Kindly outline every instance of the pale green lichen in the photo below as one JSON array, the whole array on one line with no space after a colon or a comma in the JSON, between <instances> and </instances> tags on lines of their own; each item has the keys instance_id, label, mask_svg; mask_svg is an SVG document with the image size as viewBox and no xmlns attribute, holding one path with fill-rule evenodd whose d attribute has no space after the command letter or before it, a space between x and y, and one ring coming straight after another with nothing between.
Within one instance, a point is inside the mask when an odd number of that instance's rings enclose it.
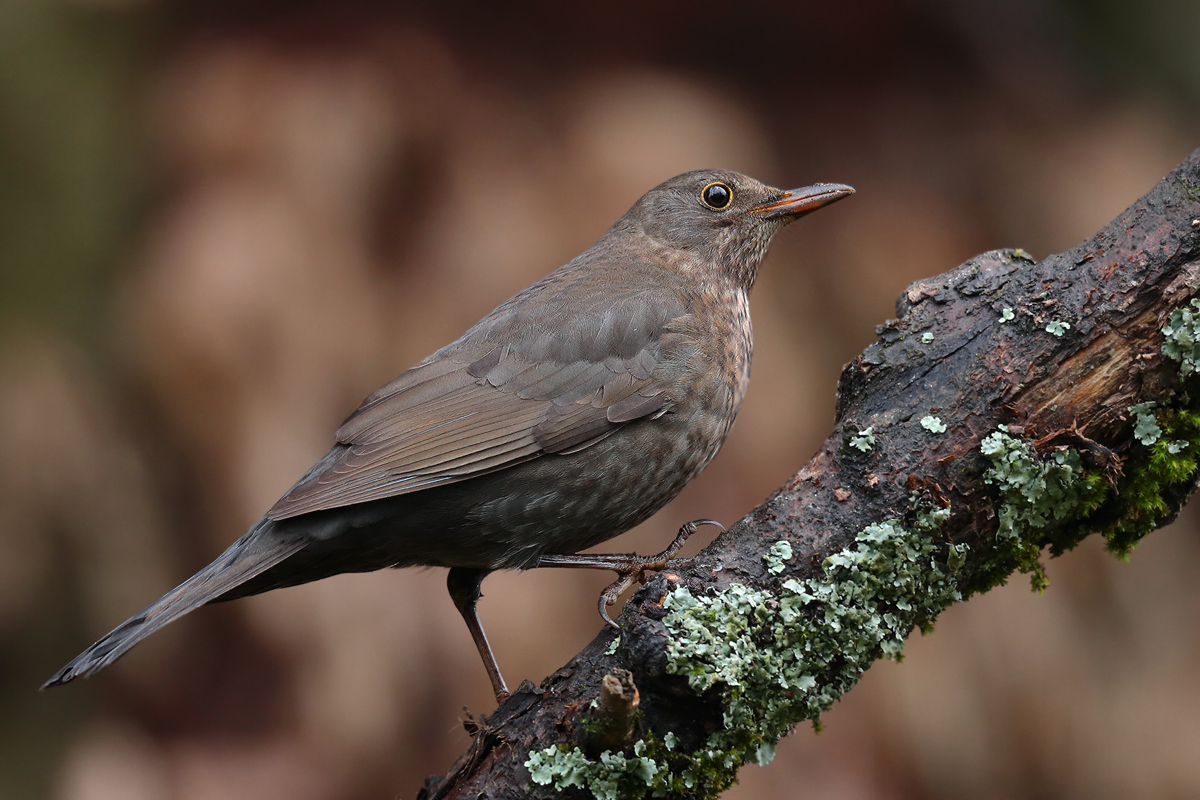
<instances>
[{"instance_id":1,"label":"pale green lichen","mask_svg":"<svg viewBox=\"0 0 1200 800\"><path fill-rule=\"evenodd\" d=\"M1074 544L1074 540L1066 541L1054 537L1065 524L1083 518L1102 503L1108 489L1100 476L1087 474L1078 451L1061 448L1044 457L1040 456L1029 443L1010 435L1006 426L1002 426L981 441L980 450L993 464L984 477L985 483L998 486L1000 494L997 535L998 545L984 564L984 572L991 573L990 584L1002 582L1014 568L1030 575L1034 590L1042 591L1048 584L1040 557L1041 547L1049 542L1057 551Z\"/></svg>"},{"instance_id":2,"label":"pale green lichen","mask_svg":"<svg viewBox=\"0 0 1200 800\"><path fill-rule=\"evenodd\" d=\"M1000 324L1003 324L1013 320L1015 317L1014 310L1010 307L1006 307L1002 309L1000 316Z\"/></svg>"},{"instance_id":3,"label":"pale green lichen","mask_svg":"<svg viewBox=\"0 0 1200 800\"><path fill-rule=\"evenodd\" d=\"M921 339L922 343L928 344L933 342L936 336L931 332L926 332L922 334Z\"/></svg>"},{"instance_id":4,"label":"pale green lichen","mask_svg":"<svg viewBox=\"0 0 1200 800\"><path fill-rule=\"evenodd\" d=\"M873 434L873 425L859 431L858 434L852 437L849 442L850 446L854 447L865 453L870 451L875 445L875 437Z\"/></svg>"},{"instance_id":5,"label":"pale green lichen","mask_svg":"<svg viewBox=\"0 0 1200 800\"><path fill-rule=\"evenodd\" d=\"M1167 323L1161 329L1164 339L1161 349L1163 355L1180 364L1180 376L1185 378L1197 371L1200 360L1200 299L1192 299L1188 305L1174 310L1170 313Z\"/></svg>"},{"instance_id":6,"label":"pale green lichen","mask_svg":"<svg viewBox=\"0 0 1200 800\"><path fill-rule=\"evenodd\" d=\"M605 650L605 655L612 655L616 653L621 643L621 636L617 635Z\"/></svg>"},{"instance_id":7,"label":"pale green lichen","mask_svg":"<svg viewBox=\"0 0 1200 800\"><path fill-rule=\"evenodd\" d=\"M1172 514L1172 504L1167 498L1185 496L1195 480L1200 449L1200 415L1184 409L1154 408L1152 401L1132 406L1134 437L1144 446L1133 449L1123 465L1121 477L1115 487L1103 469L1088 471L1079 452L1062 447L1040 457L1030 444L1010 435L1003 425L981 442L981 451L993 463L984 480L1000 487L998 542L980 565L981 589L1002 582L1014 568L1030 574L1034 589L1044 589L1047 583L1039 555L1042 547L1048 546L1052 556L1071 548L1092 531L1104 535L1109 551L1125 559L1139 540Z\"/></svg>"},{"instance_id":8,"label":"pale green lichen","mask_svg":"<svg viewBox=\"0 0 1200 800\"><path fill-rule=\"evenodd\" d=\"M921 426L932 433L939 434L947 432L947 425L938 417L931 415L927 415L920 420Z\"/></svg>"},{"instance_id":9,"label":"pale green lichen","mask_svg":"<svg viewBox=\"0 0 1200 800\"><path fill-rule=\"evenodd\" d=\"M630 755L608 752L593 760L578 748L560 745L531 753L525 764L534 783L557 788L581 787L600 800L686 793L714 794L731 784L739 767L751 761L764 765L773 758L777 741L802 719L817 720L879 656L899 657L905 636L916 626L928 627L941 610L960 599L956 576L965 561L966 545L935 545L932 537L949 516L949 509L922 509L913 513L910 525L894 519L864 528L851 547L824 559L822 579L786 580L777 592L733 584L713 596L696 596L681 585L664 597L664 623L672 635L667 647L667 671L684 676L695 693L715 693L722 706L722 728L710 735L705 745L693 752L678 751L679 739L669 732L660 741L649 735L635 744ZM784 550L777 541L771 548L784 560Z\"/></svg>"},{"instance_id":10,"label":"pale green lichen","mask_svg":"<svg viewBox=\"0 0 1200 800\"><path fill-rule=\"evenodd\" d=\"M791 544L785 540L780 540L773 544L764 558L769 573L777 575L783 572L786 568L787 563L792 558L793 554Z\"/></svg>"},{"instance_id":11,"label":"pale green lichen","mask_svg":"<svg viewBox=\"0 0 1200 800\"><path fill-rule=\"evenodd\" d=\"M575 787L587 790L598 800L637 800L641 798L685 794L714 797L733 783L739 763L733 753L706 747L692 753L676 752L680 739L669 732L660 740L650 734L632 745L632 755L606 750L593 760L578 747L562 744L531 752L524 765L529 772L532 783L560 790ZM775 753L773 747L761 747L753 756L761 765L768 763Z\"/></svg>"},{"instance_id":12,"label":"pale green lichen","mask_svg":"<svg viewBox=\"0 0 1200 800\"><path fill-rule=\"evenodd\" d=\"M1001 503L997 536L1018 540L1030 529L1044 529L1054 522L1069 518L1080 501L1072 488L1085 473L1078 452L1070 449L1059 450L1042 459L1029 444L1008 434L1007 426L1002 426L981 441L980 450L993 464L984 477L985 483L1000 486Z\"/></svg>"},{"instance_id":13,"label":"pale green lichen","mask_svg":"<svg viewBox=\"0 0 1200 800\"><path fill-rule=\"evenodd\" d=\"M531 753L525 765L533 782L540 785L552 785L560 790L573 786L589 790L597 800L617 800L621 798L646 795L646 790L662 785L669 772L667 765L644 755L646 745L643 740L634 744L632 756L606 750L594 761L577 747L558 745Z\"/></svg>"},{"instance_id":14,"label":"pale green lichen","mask_svg":"<svg viewBox=\"0 0 1200 800\"><path fill-rule=\"evenodd\" d=\"M931 534L950 516L946 508L919 513L910 528L897 519L869 526L857 535L854 546L824 559L824 579L786 580L778 594L734 583L715 596L695 596L682 585L667 595L663 603L668 612L663 621L673 635L668 644L668 672L686 676L693 692L719 691L724 709L722 729L708 737L713 752L731 754L734 765L768 757L779 738L801 719L815 720L857 681L862 672L879 656L898 657L905 637L916 625L929 625L941 610L960 599L955 576L965 557L965 545L949 545L949 558L940 558Z\"/></svg>"},{"instance_id":15,"label":"pale green lichen","mask_svg":"<svg viewBox=\"0 0 1200 800\"><path fill-rule=\"evenodd\" d=\"M1129 407L1128 412L1133 415L1135 421L1134 432L1134 438L1144 446L1150 446L1156 443L1162 436L1163 432L1151 410L1155 404L1151 402L1144 402Z\"/></svg>"},{"instance_id":16,"label":"pale green lichen","mask_svg":"<svg viewBox=\"0 0 1200 800\"><path fill-rule=\"evenodd\" d=\"M852 547L825 559L823 579L787 580L774 592L733 584L714 596L694 596L682 585L664 597L664 623L673 635L668 644L668 672L685 676L692 691L713 695L722 705L722 726L695 752L677 751L679 739L670 732L660 740L649 734L624 753L607 752L591 760L580 749L562 745L531 753L526 763L534 784L585 788L597 798L635 798L697 792L707 796L730 785L742 763L770 761L779 738L801 719L817 720L879 656L899 657L905 635L916 625L927 627L944 608L960 599L959 574L966 557L966 545L935 546L933 536L950 512L924 509L907 525L895 519L864 528ZM1057 555L1094 529L1103 532L1113 550L1123 555L1171 510L1163 494L1168 488L1190 486L1197 472L1200 449L1200 414L1172 408L1152 412L1157 439L1131 456L1118 492L1112 493L1103 472L1089 472L1077 451L1062 447L1043 455L1003 426L982 440L980 448L991 464L983 479L999 489L997 540L971 578L973 591L1002 581L1014 568L1033 573L1035 588L1046 585L1038 554L1044 545ZM793 556L777 541L767 556L769 569Z\"/></svg>"},{"instance_id":17,"label":"pale green lichen","mask_svg":"<svg viewBox=\"0 0 1200 800\"><path fill-rule=\"evenodd\" d=\"M1065 331L1070 329L1072 327L1068 322L1059 320L1052 320L1046 324L1045 330L1055 336L1060 338L1064 335Z\"/></svg>"}]
</instances>

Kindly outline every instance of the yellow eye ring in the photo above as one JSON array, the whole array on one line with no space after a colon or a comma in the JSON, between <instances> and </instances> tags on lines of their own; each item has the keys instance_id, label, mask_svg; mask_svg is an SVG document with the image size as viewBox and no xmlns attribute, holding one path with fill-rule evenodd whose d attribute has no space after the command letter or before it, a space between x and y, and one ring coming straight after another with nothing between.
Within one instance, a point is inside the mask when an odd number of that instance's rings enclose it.
<instances>
[{"instance_id":1,"label":"yellow eye ring","mask_svg":"<svg viewBox=\"0 0 1200 800\"><path fill-rule=\"evenodd\" d=\"M733 202L733 189L723 182L714 182L705 186L700 193L700 198L703 204L713 210L726 210Z\"/></svg>"}]
</instances>

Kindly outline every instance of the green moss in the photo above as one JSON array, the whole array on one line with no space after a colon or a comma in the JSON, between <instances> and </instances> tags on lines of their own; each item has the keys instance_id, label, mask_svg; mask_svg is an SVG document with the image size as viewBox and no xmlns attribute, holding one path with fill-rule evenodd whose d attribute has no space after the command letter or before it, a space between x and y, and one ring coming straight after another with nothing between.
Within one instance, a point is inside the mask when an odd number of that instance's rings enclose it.
<instances>
[{"instance_id":1,"label":"green moss","mask_svg":"<svg viewBox=\"0 0 1200 800\"><path fill-rule=\"evenodd\" d=\"M1031 575L1031 585L1037 591L1043 591L1049 583L1039 556L1042 547L1049 545L1055 555L1075 545L1088 531L1072 524L1085 518L1103 502L1109 490L1102 476L1087 473L1077 450L1063 448L1042 457L1026 442L1010 435L1006 426L998 426L998 430L981 440L980 450L992 464L985 474L984 481L998 487L1000 496L996 547L992 548L982 565L983 590L1004 582L1014 569Z\"/></svg>"},{"instance_id":2,"label":"green moss","mask_svg":"<svg viewBox=\"0 0 1200 800\"><path fill-rule=\"evenodd\" d=\"M1134 438L1139 442L1125 462L1120 479L1114 484L1099 470L1087 471L1079 452L1065 447L1039 457L1030 444L1009 435L1004 425L981 442L981 451L993 464L985 475L985 482L999 486L1001 502L998 511L997 546L988 553L982 567L980 591L1003 582L1014 568L1029 575L1036 591L1048 585L1040 558L1041 548L1049 546L1052 555L1058 555L1094 532L1105 536L1109 550L1126 559L1138 541L1161 524L1191 489L1200 462L1200 415L1190 410L1171 408L1155 409L1152 401L1130 407Z\"/></svg>"},{"instance_id":3,"label":"green moss","mask_svg":"<svg viewBox=\"0 0 1200 800\"><path fill-rule=\"evenodd\" d=\"M1099 516L1103 526L1100 530L1108 541L1109 550L1125 559L1139 540L1156 527L1173 512L1166 495L1189 493L1194 481L1200 456L1200 414L1189 410L1168 408L1155 411L1152 421L1159 434L1150 437L1146 432L1150 425L1135 412L1135 436L1144 446L1135 448L1127 460L1117 494ZM1148 404L1139 404L1130 411L1144 406L1148 411Z\"/></svg>"},{"instance_id":4,"label":"green moss","mask_svg":"<svg viewBox=\"0 0 1200 800\"><path fill-rule=\"evenodd\" d=\"M1124 464L1115 495L1097 515L1097 528L1108 540L1109 549L1125 559L1139 540L1170 516L1193 487L1200 457L1200 418L1192 392L1180 392L1161 401L1166 407L1158 407L1154 401L1140 403L1128 408L1133 422L1133 437L1141 446L1134 446ZM1185 305L1172 311L1161 330L1164 339L1161 349L1164 357L1179 363L1179 379L1187 381L1200 372L1200 299L1194 298Z\"/></svg>"}]
</instances>

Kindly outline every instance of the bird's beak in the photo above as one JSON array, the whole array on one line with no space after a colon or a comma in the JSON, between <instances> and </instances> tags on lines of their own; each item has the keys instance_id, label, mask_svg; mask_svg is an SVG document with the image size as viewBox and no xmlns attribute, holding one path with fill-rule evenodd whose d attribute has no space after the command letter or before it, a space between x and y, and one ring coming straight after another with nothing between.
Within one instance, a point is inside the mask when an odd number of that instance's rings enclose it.
<instances>
[{"instance_id":1,"label":"bird's beak","mask_svg":"<svg viewBox=\"0 0 1200 800\"><path fill-rule=\"evenodd\" d=\"M850 195L856 192L852 187L840 184L816 184L808 187L786 191L779 200L758 207L753 210L769 218L786 217L792 219L802 216Z\"/></svg>"}]
</instances>

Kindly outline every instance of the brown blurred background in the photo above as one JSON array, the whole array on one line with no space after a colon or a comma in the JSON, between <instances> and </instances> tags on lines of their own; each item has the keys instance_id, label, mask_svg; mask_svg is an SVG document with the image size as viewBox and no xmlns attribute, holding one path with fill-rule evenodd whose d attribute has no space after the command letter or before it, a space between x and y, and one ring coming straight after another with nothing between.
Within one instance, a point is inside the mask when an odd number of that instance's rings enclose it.
<instances>
[{"instance_id":1,"label":"brown blurred background","mask_svg":"<svg viewBox=\"0 0 1200 800\"><path fill-rule=\"evenodd\" d=\"M997 246L1021 246L1039 256L1071 247L1116 215L1200 143L1200 5L1196 1L966 0L842 3L676 3L262 2L251 0L9 0L0 4L0 798L74 800L407 798L467 746L462 710L491 711L490 687L437 569L347 576L200 611L156 635L100 677L40 696L33 689L83 647L211 559L281 494L331 442L332 431L366 393L453 337L501 300L586 247L647 188L685 169L721 165L787 187L818 181L850 182L860 194L789 229L776 241L753 300L758 342L753 387L730 442L705 475L672 506L609 549L655 551L689 518L737 520L805 461L830 429L837 372L868 342L903 286ZM1200 544L1194 512L1118 564L1093 541L1051 566L1052 588L1037 598L1023 580L946 612L935 635L912 640L903 664L881 663L826 718L823 734L799 729L768 768L747 767L729 798L1198 798L1200 787ZM509 682L540 681L598 632L595 596L610 576L544 571L490 577L481 610Z\"/></svg>"}]
</instances>

